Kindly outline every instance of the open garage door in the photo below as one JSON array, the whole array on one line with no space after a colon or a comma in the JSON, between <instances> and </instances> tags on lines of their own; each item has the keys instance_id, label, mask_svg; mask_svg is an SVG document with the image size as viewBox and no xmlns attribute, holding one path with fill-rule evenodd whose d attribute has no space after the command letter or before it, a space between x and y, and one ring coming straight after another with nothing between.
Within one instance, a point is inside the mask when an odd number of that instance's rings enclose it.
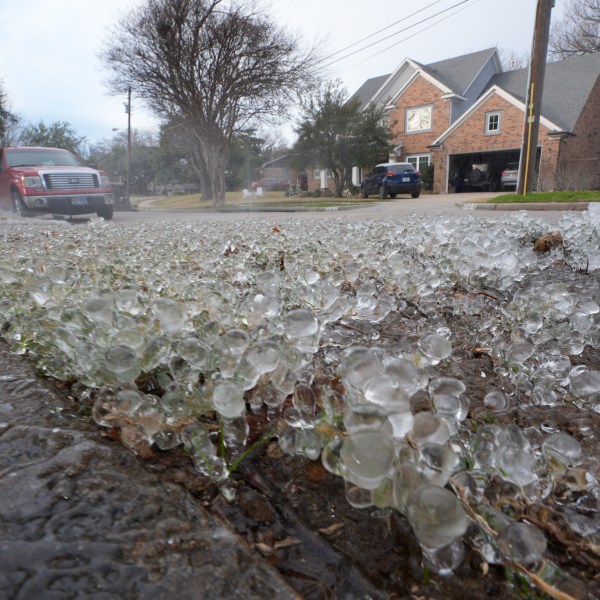
<instances>
[{"instance_id":1,"label":"open garage door","mask_svg":"<svg viewBox=\"0 0 600 600\"><path fill-rule=\"evenodd\" d=\"M501 173L509 163L519 162L520 149L489 152L477 152L449 155L449 179L448 186L457 192L501 191L500 185Z\"/></svg>"}]
</instances>

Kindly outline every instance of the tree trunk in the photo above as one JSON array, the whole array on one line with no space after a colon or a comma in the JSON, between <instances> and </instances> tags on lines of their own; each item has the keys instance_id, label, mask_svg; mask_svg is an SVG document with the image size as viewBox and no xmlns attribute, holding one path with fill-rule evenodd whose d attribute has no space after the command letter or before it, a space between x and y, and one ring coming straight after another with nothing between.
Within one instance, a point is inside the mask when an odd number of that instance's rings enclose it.
<instances>
[{"instance_id":1,"label":"tree trunk","mask_svg":"<svg viewBox=\"0 0 600 600\"><path fill-rule=\"evenodd\" d=\"M335 187L335 196L338 197L342 197L342 184L343 180L340 176L337 170L333 170L334 181Z\"/></svg>"},{"instance_id":2,"label":"tree trunk","mask_svg":"<svg viewBox=\"0 0 600 600\"><path fill-rule=\"evenodd\" d=\"M192 165L200 180L201 188L201 195L202 201L209 201L213 200L212 185L211 187L209 173L202 152L202 148L197 136L193 137L194 142L191 149Z\"/></svg>"},{"instance_id":3,"label":"tree trunk","mask_svg":"<svg viewBox=\"0 0 600 600\"><path fill-rule=\"evenodd\" d=\"M206 171L206 191L207 195L206 199L212 200L215 206L222 206L225 202L225 172L228 156L228 146L227 141L218 127L202 126L202 135L196 134L200 148L202 162ZM203 198L205 187L203 179Z\"/></svg>"}]
</instances>

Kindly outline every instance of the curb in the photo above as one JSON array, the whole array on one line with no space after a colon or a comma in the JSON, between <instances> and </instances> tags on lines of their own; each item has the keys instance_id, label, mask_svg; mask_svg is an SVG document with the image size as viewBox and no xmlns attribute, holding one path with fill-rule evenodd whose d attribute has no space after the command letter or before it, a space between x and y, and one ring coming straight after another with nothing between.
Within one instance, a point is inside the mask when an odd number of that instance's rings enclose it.
<instances>
[{"instance_id":1,"label":"curb","mask_svg":"<svg viewBox=\"0 0 600 600\"><path fill-rule=\"evenodd\" d=\"M523 210L528 211L584 211L588 210L589 202L548 202L546 203L456 203L457 208L462 206L463 210L485 210L494 211L498 210L509 211L519 211Z\"/></svg>"}]
</instances>

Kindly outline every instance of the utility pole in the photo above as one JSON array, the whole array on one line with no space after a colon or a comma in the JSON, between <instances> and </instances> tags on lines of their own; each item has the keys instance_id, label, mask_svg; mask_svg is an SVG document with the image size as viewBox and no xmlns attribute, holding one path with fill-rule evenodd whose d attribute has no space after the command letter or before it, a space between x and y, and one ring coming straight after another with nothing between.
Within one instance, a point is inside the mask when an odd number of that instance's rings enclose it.
<instances>
[{"instance_id":1,"label":"utility pole","mask_svg":"<svg viewBox=\"0 0 600 600\"><path fill-rule=\"evenodd\" d=\"M535 180L537 176L536 166L538 140L546 62L551 16L551 11L554 6L554 0L538 0L529 71L523 134L520 157L517 193L521 195L531 192Z\"/></svg>"},{"instance_id":2,"label":"utility pole","mask_svg":"<svg viewBox=\"0 0 600 600\"><path fill-rule=\"evenodd\" d=\"M127 101L125 104L125 111L128 115L127 138L127 169L126 192L126 197L127 207L131 207L130 194L130 186L131 164L131 87L128 87L128 94Z\"/></svg>"}]
</instances>

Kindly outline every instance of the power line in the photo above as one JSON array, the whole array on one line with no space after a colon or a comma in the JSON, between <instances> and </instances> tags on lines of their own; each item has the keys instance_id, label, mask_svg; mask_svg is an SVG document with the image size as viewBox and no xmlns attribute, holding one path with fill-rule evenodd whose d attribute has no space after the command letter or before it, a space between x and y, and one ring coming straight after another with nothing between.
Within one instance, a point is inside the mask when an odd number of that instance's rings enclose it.
<instances>
[{"instance_id":1,"label":"power line","mask_svg":"<svg viewBox=\"0 0 600 600\"><path fill-rule=\"evenodd\" d=\"M333 57L373 37L402 22L407 20L421 12L443 1L444 0L437 0L432 3L389 25L345 47L340 49L326 57L322 60L328 60Z\"/></svg>"},{"instance_id":2,"label":"power line","mask_svg":"<svg viewBox=\"0 0 600 600\"><path fill-rule=\"evenodd\" d=\"M432 15L383 38L373 43L363 47L321 66L320 69L324 69L351 56L368 49L384 41L411 29L436 17L470 1L471 0L461 0L461 1L447 8ZM393 44L390 48L394 46L398 44Z\"/></svg>"},{"instance_id":3,"label":"power line","mask_svg":"<svg viewBox=\"0 0 600 600\"><path fill-rule=\"evenodd\" d=\"M431 28L440 23L445 21L479 2L481 0L472 0L472 5L464 7L457 10L453 13L442 18L435 22L430 24L426 27L399 41L354 64L339 72L344 72L361 64L389 50ZM452 9L459 5L455 5Z\"/></svg>"}]
</instances>

